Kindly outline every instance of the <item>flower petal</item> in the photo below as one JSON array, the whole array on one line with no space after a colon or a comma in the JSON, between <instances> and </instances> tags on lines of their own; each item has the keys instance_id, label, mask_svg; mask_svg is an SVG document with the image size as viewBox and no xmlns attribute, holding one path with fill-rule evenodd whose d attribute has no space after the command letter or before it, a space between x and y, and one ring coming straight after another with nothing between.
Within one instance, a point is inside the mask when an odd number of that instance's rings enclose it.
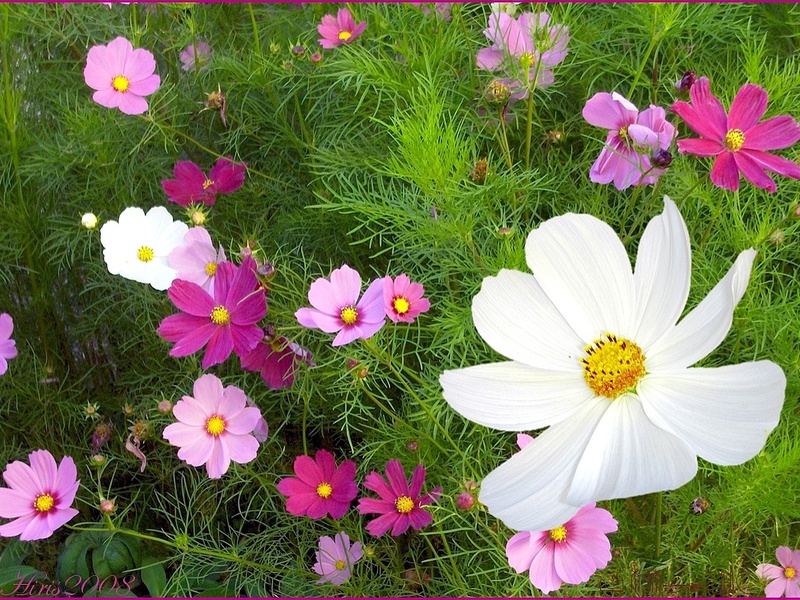
<instances>
[{"instance_id":1,"label":"flower petal","mask_svg":"<svg viewBox=\"0 0 800 600\"><path fill-rule=\"evenodd\" d=\"M747 153L742 151L733 153L734 160L739 171L744 177L749 182L757 187L764 189L771 193L775 192L777 188L775 181L768 175L761 166L750 158Z\"/></svg>"},{"instance_id":2,"label":"flower petal","mask_svg":"<svg viewBox=\"0 0 800 600\"><path fill-rule=\"evenodd\" d=\"M727 151L723 145L717 141L703 138L692 138L677 141L677 146L680 153L689 154L702 157L706 157L715 156Z\"/></svg>"},{"instance_id":3,"label":"flower petal","mask_svg":"<svg viewBox=\"0 0 800 600\"><path fill-rule=\"evenodd\" d=\"M800 125L793 117L785 115L770 118L754 126L746 131L743 149L752 150L775 150L790 147L800 139Z\"/></svg>"},{"instance_id":4,"label":"flower petal","mask_svg":"<svg viewBox=\"0 0 800 600\"><path fill-rule=\"evenodd\" d=\"M800 179L800 165L790 160L764 152L756 150L748 150L742 149L736 154L742 156L746 156L753 161L763 169L777 173L784 176L796 179Z\"/></svg>"},{"instance_id":5,"label":"flower petal","mask_svg":"<svg viewBox=\"0 0 800 600\"><path fill-rule=\"evenodd\" d=\"M598 92L587 101L582 111L583 118L592 125L609 130L618 130L624 126L635 122L639 111L631 104L620 101L621 96L617 98L606 92Z\"/></svg>"},{"instance_id":6,"label":"flower petal","mask_svg":"<svg viewBox=\"0 0 800 600\"><path fill-rule=\"evenodd\" d=\"M710 178L712 182L719 187L732 191L738 190L739 186L739 170L733 157L733 153L726 151L717 156L712 167L710 174Z\"/></svg>"},{"instance_id":7,"label":"flower petal","mask_svg":"<svg viewBox=\"0 0 800 600\"><path fill-rule=\"evenodd\" d=\"M768 100L767 92L759 86L748 83L741 87L731 105L728 115L728 129L737 129L746 132L758 122L766 111Z\"/></svg>"}]
</instances>

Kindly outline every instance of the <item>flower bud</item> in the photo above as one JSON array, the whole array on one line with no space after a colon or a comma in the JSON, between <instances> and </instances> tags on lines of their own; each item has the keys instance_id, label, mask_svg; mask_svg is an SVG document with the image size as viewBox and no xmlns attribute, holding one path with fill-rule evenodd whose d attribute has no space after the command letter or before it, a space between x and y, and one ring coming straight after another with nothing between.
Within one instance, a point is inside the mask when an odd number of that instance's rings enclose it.
<instances>
[{"instance_id":1,"label":"flower bud","mask_svg":"<svg viewBox=\"0 0 800 600\"><path fill-rule=\"evenodd\" d=\"M99 417L99 406L95 403L88 403L87 401L87 405L84 409L84 414L85 418L90 419L95 419Z\"/></svg>"},{"instance_id":2,"label":"flower bud","mask_svg":"<svg viewBox=\"0 0 800 600\"><path fill-rule=\"evenodd\" d=\"M412 452L417 451L419 447L419 443L416 441L409 441L407 444L407 450Z\"/></svg>"},{"instance_id":3,"label":"flower bud","mask_svg":"<svg viewBox=\"0 0 800 600\"><path fill-rule=\"evenodd\" d=\"M269 278L275 275L276 270L273 264L269 262L265 262L265 263L259 266L256 271L259 276Z\"/></svg>"},{"instance_id":4,"label":"flower bud","mask_svg":"<svg viewBox=\"0 0 800 600\"><path fill-rule=\"evenodd\" d=\"M471 480L469 480L464 483L464 488L468 491L475 491L477 488L477 483Z\"/></svg>"},{"instance_id":5,"label":"flower bud","mask_svg":"<svg viewBox=\"0 0 800 600\"><path fill-rule=\"evenodd\" d=\"M781 229L775 229L770 235L768 239L770 244L774 246L778 246L784 243L786 239L785 232Z\"/></svg>"},{"instance_id":6,"label":"flower bud","mask_svg":"<svg viewBox=\"0 0 800 600\"><path fill-rule=\"evenodd\" d=\"M105 464L107 460L105 456L101 454L94 454L90 459L91 464L96 467L99 467Z\"/></svg>"},{"instance_id":7,"label":"flower bud","mask_svg":"<svg viewBox=\"0 0 800 600\"><path fill-rule=\"evenodd\" d=\"M488 169L488 162L486 158L479 158L476 162L474 166L469 175L472 181L478 184L483 184L486 178L487 173Z\"/></svg>"},{"instance_id":8,"label":"flower bud","mask_svg":"<svg viewBox=\"0 0 800 600\"><path fill-rule=\"evenodd\" d=\"M347 360L346 364L346 368L348 371L352 371L354 369L359 366L359 362L355 359L351 358Z\"/></svg>"},{"instance_id":9,"label":"flower bud","mask_svg":"<svg viewBox=\"0 0 800 600\"><path fill-rule=\"evenodd\" d=\"M315 63L319 63L322 59L322 54L318 52L314 52L310 57L311 62Z\"/></svg>"},{"instance_id":10,"label":"flower bud","mask_svg":"<svg viewBox=\"0 0 800 600\"><path fill-rule=\"evenodd\" d=\"M466 511L472 508L475 502L474 496L468 492L464 492L459 495L456 500L456 505L460 511Z\"/></svg>"},{"instance_id":11,"label":"flower bud","mask_svg":"<svg viewBox=\"0 0 800 600\"><path fill-rule=\"evenodd\" d=\"M274 54L280 53L281 49L281 48L280 44L273 42L271 43L270 44L270 52Z\"/></svg>"},{"instance_id":12,"label":"flower bud","mask_svg":"<svg viewBox=\"0 0 800 600\"><path fill-rule=\"evenodd\" d=\"M173 406L171 401L167 399L163 399L158 403L157 408L158 412L162 414L169 414L172 410L172 406Z\"/></svg>"},{"instance_id":13,"label":"flower bud","mask_svg":"<svg viewBox=\"0 0 800 600\"><path fill-rule=\"evenodd\" d=\"M511 90L509 86L497 80L493 80L488 85L485 92L486 99L491 103L503 104L507 103L511 95Z\"/></svg>"},{"instance_id":14,"label":"flower bud","mask_svg":"<svg viewBox=\"0 0 800 600\"><path fill-rule=\"evenodd\" d=\"M672 161L672 154L667 150L661 149L657 149L650 158L651 164L655 167L662 168L666 168L670 166Z\"/></svg>"},{"instance_id":15,"label":"flower bud","mask_svg":"<svg viewBox=\"0 0 800 600\"><path fill-rule=\"evenodd\" d=\"M296 56L302 56L305 52L306 50L304 46L300 45L295 45L292 49L292 53Z\"/></svg>"},{"instance_id":16,"label":"flower bud","mask_svg":"<svg viewBox=\"0 0 800 600\"><path fill-rule=\"evenodd\" d=\"M127 416L132 416L134 412L134 408L129 404L127 402L123 407L123 414Z\"/></svg>"},{"instance_id":17,"label":"flower bud","mask_svg":"<svg viewBox=\"0 0 800 600\"><path fill-rule=\"evenodd\" d=\"M506 227L502 227L498 228L497 233L498 236L510 236L513 232L512 228Z\"/></svg>"},{"instance_id":18,"label":"flower bud","mask_svg":"<svg viewBox=\"0 0 800 600\"><path fill-rule=\"evenodd\" d=\"M696 80L696 71L686 71L682 77L675 83L675 87L678 92L683 93L688 93L690 89Z\"/></svg>"},{"instance_id":19,"label":"flower bud","mask_svg":"<svg viewBox=\"0 0 800 600\"><path fill-rule=\"evenodd\" d=\"M81 224L85 229L89 230L93 230L97 227L98 223L98 219L95 214L91 213L85 213L81 219Z\"/></svg>"},{"instance_id":20,"label":"flower bud","mask_svg":"<svg viewBox=\"0 0 800 600\"><path fill-rule=\"evenodd\" d=\"M101 512L105 514L109 514L113 513L116 508L114 501L109 499L101 500L99 507Z\"/></svg>"},{"instance_id":21,"label":"flower bud","mask_svg":"<svg viewBox=\"0 0 800 600\"><path fill-rule=\"evenodd\" d=\"M192 224L196 226L200 226L204 225L207 219L207 216L205 212L199 209L191 211L190 217Z\"/></svg>"}]
</instances>

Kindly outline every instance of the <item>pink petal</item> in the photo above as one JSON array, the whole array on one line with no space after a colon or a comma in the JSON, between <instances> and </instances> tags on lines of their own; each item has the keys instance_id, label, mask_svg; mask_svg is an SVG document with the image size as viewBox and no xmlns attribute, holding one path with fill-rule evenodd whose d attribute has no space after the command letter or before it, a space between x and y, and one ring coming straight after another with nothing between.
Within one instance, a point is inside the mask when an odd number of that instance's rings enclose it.
<instances>
[{"instance_id":1,"label":"pink petal","mask_svg":"<svg viewBox=\"0 0 800 600\"><path fill-rule=\"evenodd\" d=\"M148 110L148 102L143 98L132 93L129 91L123 94L122 94L117 107L125 114L132 115L142 114Z\"/></svg>"},{"instance_id":2,"label":"pink petal","mask_svg":"<svg viewBox=\"0 0 800 600\"><path fill-rule=\"evenodd\" d=\"M547 532L543 532L521 531L511 537L506 546L506 554L508 558L509 564L518 573L522 573L530 569L532 562L535 557L544 547L548 538Z\"/></svg>"},{"instance_id":3,"label":"pink petal","mask_svg":"<svg viewBox=\"0 0 800 600\"><path fill-rule=\"evenodd\" d=\"M169 351L169 355L175 357L181 357L191 355L206 346L214 335L219 330L219 326L209 321L205 324L191 331L187 332L184 336L177 340L173 348ZM165 333L161 331L169 317L166 318L159 329L159 333L166 339ZM173 317L185 317L192 318L184 315L173 315ZM169 332L169 328L165 331Z\"/></svg>"},{"instance_id":4,"label":"pink petal","mask_svg":"<svg viewBox=\"0 0 800 600\"><path fill-rule=\"evenodd\" d=\"M786 598L800 598L800 581L798 581L796 577L791 580L787 580L786 584L785 593Z\"/></svg>"},{"instance_id":5,"label":"pink petal","mask_svg":"<svg viewBox=\"0 0 800 600\"><path fill-rule=\"evenodd\" d=\"M790 116L784 115L770 118L745 131L745 141L742 149L753 150L774 150L790 147L800 139L800 125Z\"/></svg>"},{"instance_id":6,"label":"pink petal","mask_svg":"<svg viewBox=\"0 0 800 600\"><path fill-rule=\"evenodd\" d=\"M2 313L0 316L0 339L7 340L12 335L13 331L13 320L8 313Z\"/></svg>"},{"instance_id":7,"label":"pink petal","mask_svg":"<svg viewBox=\"0 0 800 600\"><path fill-rule=\"evenodd\" d=\"M366 525L366 530L374 536L379 537L383 536L386 532L394 526L400 515L395 512L391 514L385 514L373 520Z\"/></svg>"},{"instance_id":8,"label":"pink petal","mask_svg":"<svg viewBox=\"0 0 800 600\"><path fill-rule=\"evenodd\" d=\"M639 113L635 108L631 109L613 98L612 95L606 92L599 92L587 101L582 111L582 114L585 120L594 126L610 130L618 130L622 127L634 123Z\"/></svg>"},{"instance_id":9,"label":"pink petal","mask_svg":"<svg viewBox=\"0 0 800 600\"><path fill-rule=\"evenodd\" d=\"M211 324L210 319L179 313L180 314L170 315L164 319L157 330L160 336L167 341L176 342L197 329L205 325Z\"/></svg>"},{"instance_id":10,"label":"pink petal","mask_svg":"<svg viewBox=\"0 0 800 600\"><path fill-rule=\"evenodd\" d=\"M397 514L397 510L393 501L388 501L383 499L363 498L359 498L357 510L361 514L369 514L373 513L384 514Z\"/></svg>"},{"instance_id":11,"label":"pink petal","mask_svg":"<svg viewBox=\"0 0 800 600\"><path fill-rule=\"evenodd\" d=\"M418 508L414 508L408 515L410 524L414 529L419 530L429 525L433 520L433 516L425 510Z\"/></svg>"},{"instance_id":12,"label":"pink petal","mask_svg":"<svg viewBox=\"0 0 800 600\"><path fill-rule=\"evenodd\" d=\"M23 533L31 522L37 518L32 514L27 516L19 518L4 525L0 526L0 537L14 537Z\"/></svg>"},{"instance_id":13,"label":"pink petal","mask_svg":"<svg viewBox=\"0 0 800 600\"><path fill-rule=\"evenodd\" d=\"M787 579L782 577L777 579L776 579L767 585L765 589L765 597L770 598L775 598L783 596L786 590L787 584Z\"/></svg>"},{"instance_id":14,"label":"pink petal","mask_svg":"<svg viewBox=\"0 0 800 600\"><path fill-rule=\"evenodd\" d=\"M566 541L562 543L554 543L554 567L559 578L566 583L575 584L586 582L597 569L593 558L576 543L570 543L570 541Z\"/></svg>"},{"instance_id":15,"label":"pink petal","mask_svg":"<svg viewBox=\"0 0 800 600\"><path fill-rule=\"evenodd\" d=\"M209 459L213 451L215 444L214 437L203 435L197 438L192 444L181 447L178 452L178 457L192 466L198 467L204 465Z\"/></svg>"},{"instance_id":16,"label":"pink petal","mask_svg":"<svg viewBox=\"0 0 800 600\"><path fill-rule=\"evenodd\" d=\"M590 181L596 183L607 184L614 180L614 177L621 159L620 155L609 147L607 146L602 149L600 154L590 169Z\"/></svg>"},{"instance_id":17,"label":"pink petal","mask_svg":"<svg viewBox=\"0 0 800 600\"><path fill-rule=\"evenodd\" d=\"M312 308L302 308L295 312L295 316L300 324L309 328L317 328L327 333L333 333L339 331L344 325L339 316L333 316Z\"/></svg>"},{"instance_id":18,"label":"pink petal","mask_svg":"<svg viewBox=\"0 0 800 600\"><path fill-rule=\"evenodd\" d=\"M155 92L160 86L160 77L154 74L140 81L131 81L126 94L129 93L136 96L146 96Z\"/></svg>"},{"instance_id":19,"label":"pink petal","mask_svg":"<svg viewBox=\"0 0 800 600\"><path fill-rule=\"evenodd\" d=\"M392 459L388 461L386 468L386 475L390 485L396 497L405 495L409 496L409 488L405 473L399 460L395 459Z\"/></svg>"},{"instance_id":20,"label":"pink petal","mask_svg":"<svg viewBox=\"0 0 800 600\"><path fill-rule=\"evenodd\" d=\"M530 568L529 577L532 584L541 591L546 594L556 590L560 588L563 582L558 575L555 568L554 550L555 544L547 544L541 551L534 556Z\"/></svg>"},{"instance_id":21,"label":"pink petal","mask_svg":"<svg viewBox=\"0 0 800 600\"><path fill-rule=\"evenodd\" d=\"M24 530L20 535L20 541L33 541L47 538L51 536L54 530L48 526L48 522L47 519L37 515L37 516L28 521ZM74 512L77 514L78 510Z\"/></svg>"},{"instance_id":22,"label":"pink petal","mask_svg":"<svg viewBox=\"0 0 800 600\"><path fill-rule=\"evenodd\" d=\"M123 99L123 94L111 88L97 91L93 94L92 99L97 103L107 108L118 108Z\"/></svg>"},{"instance_id":23,"label":"pink petal","mask_svg":"<svg viewBox=\"0 0 800 600\"><path fill-rule=\"evenodd\" d=\"M355 498L358 494L358 489L355 483L356 465L353 461L343 461L331 478L330 483L333 489L333 493L332 497L336 500L342 502L348 502Z\"/></svg>"},{"instance_id":24,"label":"pink petal","mask_svg":"<svg viewBox=\"0 0 800 600\"><path fill-rule=\"evenodd\" d=\"M30 466L20 461L14 461L7 465L3 473L3 477L8 486L29 496L33 499L38 495L47 491L38 479Z\"/></svg>"},{"instance_id":25,"label":"pink petal","mask_svg":"<svg viewBox=\"0 0 800 600\"><path fill-rule=\"evenodd\" d=\"M7 518L15 518L20 517L34 513L33 503L37 495L30 495L23 492L7 488L0 488L0 517Z\"/></svg>"},{"instance_id":26,"label":"pink petal","mask_svg":"<svg viewBox=\"0 0 800 600\"><path fill-rule=\"evenodd\" d=\"M168 295L177 308L189 315L210 320L210 316L216 304L213 298L197 284L192 282L180 279L175 279L168 290Z\"/></svg>"},{"instance_id":27,"label":"pink petal","mask_svg":"<svg viewBox=\"0 0 800 600\"><path fill-rule=\"evenodd\" d=\"M385 479L381 475L374 471L371 471L365 479L364 487L379 494L382 499L393 504L397 497L393 490L389 487Z\"/></svg>"},{"instance_id":28,"label":"pink petal","mask_svg":"<svg viewBox=\"0 0 800 600\"><path fill-rule=\"evenodd\" d=\"M346 41L346 43L351 43L361 35L365 29L367 25L366 21L364 21L355 26L351 31L351 35Z\"/></svg>"},{"instance_id":29,"label":"pink petal","mask_svg":"<svg viewBox=\"0 0 800 600\"><path fill-rule=\"evenodd\" d=\"M679 152L703 157L715 156L727 151L723 145L717 141L703 138L693 138L691 139L682 139L677 141L677 145Z\"/></svg>"},{"instance_id":30,"label":"pink petal","mask_svg":"<svg viewBox=\"0 0 800 600\"><path fill-rule=\"evenodd\" d=\"M77 468L73 458L68 456L64 456L59 464L54 484L54 488L61 496L59 500L71 504L74 499L74 492L71 498L69 496L72 488L76 489L75 484L78 482L77 477Z\"/></svg>"},{"instance_id":31,"label":"pink petal","mask_svg":"<svg viewBox=\"0 0 800 600\"><path fill-rule=\"evenodd\" d=\"M747 156L747 154L740 151L732 153L736 165L738 169L748 182L760 188L765 189L769 192L775 192L777 187L774 181L757 163Z\"/></svg>"},{"instance_id":32,"label":"pink petal","mask_svg":"<svg viewBox=\"0 0 800 600\"><path fill-rule=\"evenodd\" d=\"M328 499L327 503L328 507L328 511L331 518L336 519L340 519L347 513L350 508L350 501L343 502L335 500L334 501L333 497ZM356 490L356 492L353 497L358 494Z\"/></svg>"},{"instance_id":33,"label":"pink petal","mask_svg":"<svg viewBox=\"0 0 800 600\"><path fill-rule=\"evenodd\" d=\"M230 327L224 326L219 326L211 323L213 330L209 339L205 353L202 362L202 368L206 369L211 366L224 362L230 355L234 349L234 345ZM187 339L186 338L175 345L171 354Z\"/></svg>"},{"instance_id":34,"label":"pink petal","mask_svg":"<svg viewBox=\"0 0 800 600\"><path fill-rule=\"evenodd\" d=\"M362 281L359 273L345 264L331 273L330 280L329 294L333 299L333 303L340 309L347 306L353 305L357 302L359 295Z\"/></svg>"},{"instance_id":35,"label":"pink petal","mask_svg":"<svg viewBox=\"0 0 800 600\"><path fill-rule=\"evenodd\" d=\"M300 480L310 486L315 490L320 483L323 483L323 475L315 460L305 455L300 455L295 458L293 469Z\"/></svg>"},{"instance_id":36,"label":"pink petal","mask_svg":"<svg viewBox=\"0 0 800 600\"><path fill-rule=\"evenodd\" d=\"M695 113L700 122L688 120L681 114L684 119L691 128L704 137L713 139L722 140L728 131L728 120L723 107L719 100L710 92L710 86L708 78L702 77L690 88L690 95Z\"/></svg>"},{"instance_id":37,"label":"pink petal","mask_svg":"<svg viewBox=\"0 0 800 600\"><path fill-rule=\"evenodd\" d=\"M266 290L262 289L252 292L239 302L234 307L230 312L230 320L233 325L244 326L249 326L254 324L261 320L267 314Z\"/></svg>"},{"instance_id":38,"label":"pink petal","mask_svg":"<svg viewBox=\"0 0 800 600\"><path fill-rule=\"evenodd\" d=\"M57 476L57 466L54 457L47 450L39 450L32 452L29 456L29 462L35 476L44 490L51 491L51 487L54 487Z\"/></svg>"},{"instance_id":39,"label":"pink petal","mask_svg":"<svg viewBox=\"0 0 800 600\"><path fill-rule=\"evenodd\" d=\"M211 455L205 465L209 478L214 479L221 478L227 471L230 466L231 461L224 445L218 440L213 446Z\"/></svg>"},{"instance_id":40,"label":"pink petal","mask_svg":"<svg viewBox=\"0 0 800 600\"><path fill-rule=\"evenodd\" d=\"M231 193L239 189L243 184L245 178L246 168L246 164L233 163L232 157L227 157L219 159L211 170L209 178L213 181L219 193Z\"/></svg>"},{"instance_id":41,"label":"pink petal","mask_svg":"<svg viewBox=\"0 0 800 600\"><path fill-rule=\"evenodd\" d=\"M226 431L237 436L244 436L252 433L262 418L260 410L254 407L247 407L235 416L226 420Z\"/></svg>"},{"instance_id":42,"label":"pink petal","mask_svg":"<svg viewBox=\"0 0 800 600\"><path fill-rule=\"evenodd\" d=\"M728 129L739 129L745 132L756 124L766 111L768 100L767 92L759 86L748 83L741 88L732 102L728 115L727 122Z\"/></svg>"},{"instance_id":43,"label":"pink petal","mask_svg":"<svg viewBox=\"0 0 800 600\"><path fill-rule=\"evenodd\" d=\"M291 514L297 516L306 516L310 507L319 501L320 497L314 492L312 493L302 493L293 495L287 499L286 506L286 510Z\"/></svg>"},{"instance_id":44,"label":"pink petal","mask_svg":"<svg viewBox=\"0 0 800 600\"><path fill-rule=\"evenodd\" d=\"M264 336L264 330L255 325L245 326L241 326L231 325L229 329L232 337L233 347L236 353L240 357L245 356L257 346Z\"/></svg>"},{"instance_id":45,"label":"pink petal","mask_svg":"<svg viewBox=\"0 0 800 600\"><path fill-rule=\"evenodd\" d=\"M759 564L756 570L756 576L763 579L774 579L783 576L784 570L783 568L775 565L769 564Z\"/></svg>"},{"instance_id":46,"label":"pink petal","mask_svg":"<svg viewBox=\"0 0 800 600\"><path fill-rule=\"evenodd\" d=\"M776 550L776 556L781 566L785 568L787 567L794 566L792 561L793 555L792 550L787 546L779 546Z\"/></svg>"},{"instance_id":47,"label":"pink petal","mask_svg":"<svg viewBox=\"0 0 800 600\"><path fill-rule=\"evenodd\" d=\"M392 528L391 535L396 536L400 535L406 532L410 526L410 516L407 514L397 514Z\"/></svg>"},{"instance_id":48,"label":"pink petal","mask_svg":"<svg viewBox=\"0 0 800 600\"><path fill-rule=\"evenodd\" d=\"M205 422L205 418L200 425L189 425L181 422L169 424L162 433L162 437L168 441L172 445L180 448L193 445L201 439L205 439L206 435L204 428Z\"/></svg>"},{"instance_id":49,"label":"pink petal","mask_svg":"<svg viewBox=\"0 0 800 600\"><path fill-rule=\"evenodd\" d=\"M232 433L229 435L224 434L219 437L220 442L226 451L226 455L234 462L238 464L245 464L255 459L260 445L256 438L249 434L237 435Z\"/></svg>"},{"instance_id":50,"label":"pink petal","mask_svg":"<svg viewBox=\"0 0 800 600\"><path fill-rule=\"evenodd\" d=\"M710 175L711 181L719 187L733 191L739 190L739 171L733 158L731 153L726 151L717 156L712 168Z\"/></svg>"},{"instance_id":51,"label":"pink petal","mask_svg":"<svg viewBox=\"0 0 800 600\"><path fill-rule=\"evenodd\" d=\"M495 71L501 68L505 57L501 51L493 47L480 49L476 54L476 67L491 71Z\"/></svg>"},{"instance_id":52,"label":"pink petal","mask_svg":"<svg viewBox=\"0 0 800 600\"><path fill-rule=\"evenodd\" d=\"M426 472L423 465L419 464L413 472L411 482L409 488L410 496L415 500L419 498L425 480Z\"/></svg>"},{"instance_id":53,"label":"pink petal","mask_svg":"<svg viewBox=\"0 0 800 600\"><path fill-rule=\"evenodd\" d=\"M629 135L638 146L651 149L657 147L659 143L659 137L657 133L650 129L650 128L640 124L631 124L628 128Z\"/></svg>"},{"instance_id":54,"label":"pink petal","mask_svg":"<svg viewBox=\"0 0 800 600\"><path fill-rule=\"evenodd\" d=\"M349 343L357 339L365 339L370 336L363 335L361 329L356 326L349 326L345 325L339 332L332 342L332 347L338 347Z\"/></svg>"},{"instance_id":55,"label":"pink petal","mask_svg":"<svg viewBox=\"0 0 800 600\"><path fill-rule=\"evenodd\" d=\"M328 501L320 496L317 496L316 500L310 504L305 515L314 520L322 518L328 514Z\"/></svg>"}]
</instances>

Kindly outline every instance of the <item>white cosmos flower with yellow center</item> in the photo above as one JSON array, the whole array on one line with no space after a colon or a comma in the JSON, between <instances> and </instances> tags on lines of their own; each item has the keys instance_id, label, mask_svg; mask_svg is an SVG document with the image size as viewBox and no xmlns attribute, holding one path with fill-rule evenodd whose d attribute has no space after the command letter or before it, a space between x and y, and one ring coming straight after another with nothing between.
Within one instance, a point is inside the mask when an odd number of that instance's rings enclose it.
<instances>
[{"instance_id":1,"label":"white cosmos flower with yellow center","mask_svg":"<svg viewBox=\"0 0 800 600\"><path fill-rule=\"evenodd\" d=\"M484 478L479 500L509 527L520 530L546 531L564 524L584 505L600 500L622 498L677 488L691 480L697 472L697 456L718 465L739 465L757 454L778 422L787 381L780 367L767 360L713 368L689 368L719 346L731 326L733 312L747 286L756 251L746 249L704 300L678 322L686 304L690 286L691 254L687 228L675 204L665 196L665 210L648 224L639 244L636 267L632 272L625 248L609 225L587 214L569 214L550 219L528 235L525 257L533 275L507 269L485 279L471 307L476 330L495 351L512 360L444 372L440 378L445 399L461 415L482 425L510 432L548 427L538 438Z\"/></svg>"}]
</instances>

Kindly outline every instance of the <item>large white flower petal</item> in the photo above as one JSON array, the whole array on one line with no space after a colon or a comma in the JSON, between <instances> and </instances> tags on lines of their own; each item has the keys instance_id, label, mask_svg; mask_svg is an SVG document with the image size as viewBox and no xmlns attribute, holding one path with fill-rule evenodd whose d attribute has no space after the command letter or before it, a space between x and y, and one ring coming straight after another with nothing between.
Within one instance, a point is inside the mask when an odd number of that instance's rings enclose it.
<instances>
[{"instance_id":1,"label":"large white flower petal","mask_svg":"<svg viewBox=\"0 0 800 600\"><path fill-rule=\"evenodd\" d=\"M660 491L676 489L691 480L697 472L697 461L695 453L685 442L668 432L655 426L647 417L637 396L629 393L614 399L593 432L578 463L566 499L568 503L580 506L599 500L622 498Z\"/></svg>"},{"instance_id":2,"label":"large white flower petal","mask_svg":"<svg viewBox=\"0 0 800 600\"><path fill-rule=\"evenodd\" d=\"M577 513L581 506L567 503L565 497L576 466L594 430L610 403L607 398L595 397L584 405L580 411L569 419L547 429L521 451L487 475L482 482L479 501L487 506L490 513L503 521L507 526L518 530L541 531L559 527Z\"/></svg>"},{"instance_id":3,"label":"large white flower petal","mask_svg":"<svg viewBox=\"0 0 800 600\"><path fill-rule=\"evenodd\" d=\"M720 344L729 331L732 321L734 309L743 296L748 284L751 270L756 251L751 248L739 254L734 264L725 276L712 290L701 303L688 314L672 329L646 350L646 367L649 372L667 371L684 369L706 356Z\"/></svg>"},{"instance_id":4,"label":"large white flower petal","mask_svg":"<svg viewBox=\"0 0 800 600\"><path fill-rule=\"evenodd\" d=\"M624 247L610 226L591 215L579 214L568 214L550 219L529 234L526 244L526 256L528 264L541 287L575 332L588 344L607 332L631 338L635 296L634 281L630 263Z\"/></svg>"},{"instance_id":5,"label":"large white flower petal","mask_svg":"<svg viewBox=\"0 0 800 600\"><path fill-rule=\"evenodd\" d=\"M681 372L649 375L640 382L637 390L646 414L655 425L672 432L691 446L694 452L704 459L719 465L737 465L749 460L761 450L769 434L778 423L785 396L786 379L781 367L769 361L759 361L706 369L702 368L688 369Z\"/></svg>"},{"instance_id":6,"label":"large white flower petal","mask_svg":"<svg viewBox=\"0 0 800 600\"><path fill-rule=\"evenodd\" d=\"M473 319L477 330L483 339L496 351L510 359L540 368L566 371L578 369L578 356L582 356L585 343L577 336L542 290L534 276L526 273L503 269L496 277L485 277L480 291L473 299L472 309Z\"/></svg>"},{"instance_id":7,"label":"large white flower petal","mask_svg":"<svg viewBox=\"0 0 800 600\"><path fill-rule=\"evenodd\" d=\"M673 201L665 196L665 207L663 212L649 222L642 236L638 250L634 278L636 293L636 332L633 338L639 346L646 351L649 346L675 325L685 306L689 292L691 276L691 252L688 232L685 222Z\"/></svg>"},{"instance_id":8,"label":"large white flower petal","mask_svg":"<svg viewBox=\"0 0 800 600\"><path fill-rule=\"evenodd\" d=\"M518 431L536 429L556 423L572 415L594 395L583 379L581 370L576 368L571 372L562 372L537 369L515 362L504 362L479 365L462 369L445 371L440 377L444 397L453 409L468 419L485 426L508 431Z\"/></svg>"}]
</instances>

